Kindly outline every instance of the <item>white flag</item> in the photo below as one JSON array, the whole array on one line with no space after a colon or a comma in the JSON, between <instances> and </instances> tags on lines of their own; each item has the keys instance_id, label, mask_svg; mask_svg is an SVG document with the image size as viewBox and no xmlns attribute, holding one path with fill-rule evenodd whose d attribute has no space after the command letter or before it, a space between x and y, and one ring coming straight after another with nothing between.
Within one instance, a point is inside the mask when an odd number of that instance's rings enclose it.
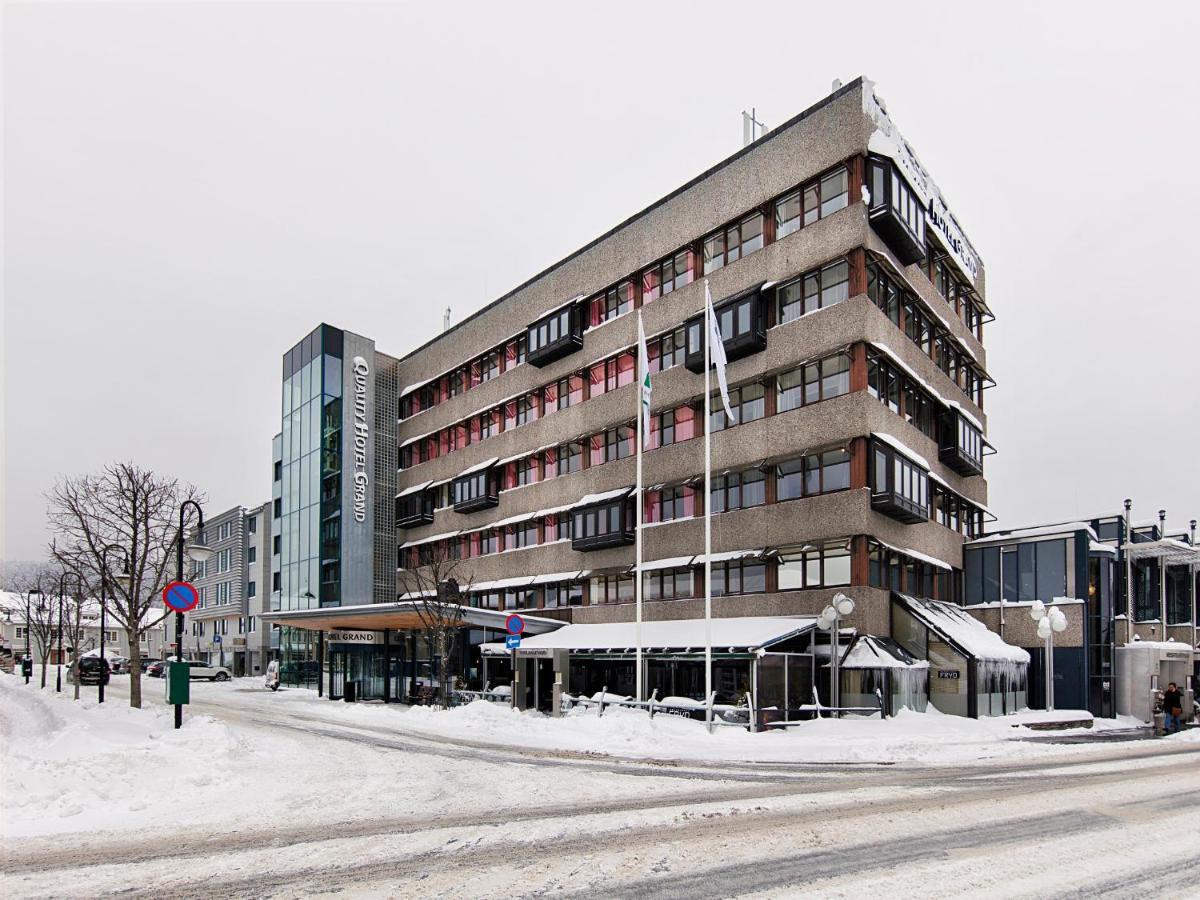
<instances>
[{"instance_id":1,"label":"white flag","mask_svg":"<svg viewBox=\"0 0 1200 900\"><path fill-rule=\"evenodd\" d=\"M705 291L706 309L709 325L709 336L711 361L716 370L723 405L729 424L737 424L737 418L731 409L726 374L726 368L727 362L717 316L713 307L708 281L705 278Z\"/></svg>"},{"instance_id":2,"label":"white flag","mask_svg":"<svg viewBox=\"0 0 1200 900\"><path fill-rule=\"evenodd\" d=\"M643 423L643 447L648 449L651 435L650 418L650 408L652 389L649 366L649 360L646 341L641 313L639 309L638 320L638 333L639 343L638 348L640 397Z\"/></svg>"}]
</instances>

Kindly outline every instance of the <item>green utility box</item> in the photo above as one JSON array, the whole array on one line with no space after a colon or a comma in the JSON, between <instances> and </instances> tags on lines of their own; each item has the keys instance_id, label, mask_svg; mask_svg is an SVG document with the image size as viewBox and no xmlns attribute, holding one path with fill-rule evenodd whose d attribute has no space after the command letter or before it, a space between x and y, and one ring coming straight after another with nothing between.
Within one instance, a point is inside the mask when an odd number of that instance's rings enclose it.
<instances>
[{"instance_id":1,"label":"green utility box","mask_svg":"<svg viewBox=\"0 0 1200 900\"><path fill-rule=\"evenodd\" d=\"M190 668L185 662L170 662L167 667L167 703L171 705L180 704L188 704L190 700Z\"/></svg>"}]
</instances>

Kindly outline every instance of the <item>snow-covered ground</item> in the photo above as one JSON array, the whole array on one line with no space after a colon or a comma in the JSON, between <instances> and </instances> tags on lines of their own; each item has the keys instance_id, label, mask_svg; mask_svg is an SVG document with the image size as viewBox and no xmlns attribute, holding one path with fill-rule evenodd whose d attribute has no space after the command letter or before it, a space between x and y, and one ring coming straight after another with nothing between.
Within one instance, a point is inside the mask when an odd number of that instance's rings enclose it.
<instances>
[{"instance_id":1,"label":"snow-covered ground","mask_svg":"<svg viewBox=\"0 0 1200 900\"><path fill-rule=\"evenodd\" d=\"M0 675L4 857L0 870L0 897L93 896L114 891L128 897L447 896L586 894L590 896L929 896L1032 896L1082 889L1119 895L1187 894L1200 860L1192 849L1200 838L1200 731L1161 741L1065 746L1017 741L1010 720L973 722L941 716L817 723L785 733L754 735L730 728L709 736L701 723L618 711L559 720L482 704L448 712L323 701L305 689L267 693L257 679L194 686L183 729L175 732L158 682L149 681L146 710L127 708L127 679L115 677L103 708L87 688L82 702ZM1029 865L1029 858L1054 859L1053 866Z\"/></svg>"}]
</instances>

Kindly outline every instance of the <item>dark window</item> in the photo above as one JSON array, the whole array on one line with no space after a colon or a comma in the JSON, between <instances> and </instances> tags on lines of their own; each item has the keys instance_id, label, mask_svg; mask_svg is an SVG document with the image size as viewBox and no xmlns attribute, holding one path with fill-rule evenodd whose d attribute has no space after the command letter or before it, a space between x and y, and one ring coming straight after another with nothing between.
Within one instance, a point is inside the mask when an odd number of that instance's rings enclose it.
<instances>
[{"instance_id":1,"label":"dark window","mask_svg":"<svg viewBox=\"0 0 1200 900\"><path fill-rule=\"evenodd\" d=\"M710 236L704 240L704 273L709 274L763 247L763 217L761 213L754 213Z\"/></svg>"},{"instance_id":2,"label":"dark window","mask_svg":"<svg viewBox=\"0 0 1200 900\"><path fill-rule=\"evenodd\" d=\"M712 596L739 594L760 593L766 591L766 564L758 560L739 560L712 564Z\"/></svg>"},{"instance_id":3,"label":"dark window","mask_svg":"<svg viewBox=\"0 0 1200 900\"><path fill-rule=\"evenodd\" d=\"M778 576L778 587L780 591L844 585L850 584L850 552L845 543L830 542L818 546L795 549L784 548L779 551Z\"/></svg>"},{"instance_id":4,"label":"dark window","mask_svg":"<svg viewBox=\"0 0 1200 900\"><path fill-rule=\"evenodd\" d=\"M840 260L801 276L781 286L777 291L778 303L778 322L782 324L793 320L813 311L836 304L849 297L849 266L845 260Z\"/></svg>"},{"instance_id":5,"label":"dark window","mask_svg":"<svg viewBox=\"0 0 1200 900\"><path fill-rule=\"evenodd\" d=\"M838 449L816 454L811 454L782 462L776 467L777 489L777 500L782 501L844 490L850 487L850 456L847 450Z\"/></svg>"},{"instance_id":6,"label":"dark window","mask_svg":"<svg viewBox=\"0 0 1200 900\"><path fill-rule=\"evenodd\" d=\"M777 412L783 412L849 392L850 358L845 354L838 354L831 357L801 366L777 376L776 382L777 396Z\"/></svg>"},{"instance_id":7,"label":"dark window","mask_svg":"<svg viewBox=\"0 0 1200 900\"><path fill-rule=\"evenodd\" d=\"M710 500L712 512L716 513L758 506L766 503L765 476L761 470L755 469L740 471L712 477Z\"/></svg>"},{"instance_id":8,"label":"dark window","mask_svg":"<svg viewBox=\"0 0 1200 900\"><path fill-rule=\"evenodd\" d=\"M643 272L643 301L648 302L654 300L690 283L692 279L693 264L692 251L684 249L652 266Z\"/></svg>"},{"instance_id":9,"label":"dark window","mask_svg":"<svg viewBox=\"0 0 1200 900\"><path fill-rule=\"evenodd\" d=\"M777 240L848 205L848 175L845 167L839 167L775 202L776 236Z\"/></svg>"},{"instance_id":10,"label":"dark window","mask_svg":"<svg viewBox=\"0 0 1200 900\"><path fill-rule=\"evenodd\" d=\"M692 570L685 567L680 568L656 570L643 573L643 582L644 600L664 600L687 599L694 596L694 584Z\"/></svg>"},{"instance_id":11,"label":"dark window","mask_svg":"<svg viewBox=\"0 0 1200 900\"><path fill-rule=\"evenodd\" d=\"M736 423L728 422L719 391L711 398L711 431L717 432L736 424L743 424L765 417L765 387L758 382L729 390L730 407L736 418Z\"/></svg>"}]
</instances>

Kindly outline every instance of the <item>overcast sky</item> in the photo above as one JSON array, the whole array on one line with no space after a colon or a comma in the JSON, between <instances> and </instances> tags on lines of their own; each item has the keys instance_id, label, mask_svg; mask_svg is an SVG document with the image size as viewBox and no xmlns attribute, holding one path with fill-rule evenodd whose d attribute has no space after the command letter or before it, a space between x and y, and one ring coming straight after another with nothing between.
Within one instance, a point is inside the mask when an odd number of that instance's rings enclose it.
<instances>
[{"instance_id":1,"label":"overcast sky","mask_svg":"<svg viewBox=\"0 0 1200 900\"><path fill-rule=\"evenodd\" d=\"M896 122L934 176L987 266L989 302L999 318L984 333L996 387L985 398L996 455L987 461L991 506L1009 526L1116 509L1128 495L1146 517L1165 505L1175 526L1200 513L1195 227L1200 191L1193 158L1200 134L1195 5L1109 18L1094 5L1006 4L983 16L961 4L768 4L712 3L325 5L314 3L7 4L3 13L6 558L38 558L46 542L43 493L57 477L127 458L202 486L214 511L269 498L270 439L279 426L280 354L321 320L373 337L381 350L400 356L436 332L445 304L460 319L739 148L744 107L776 125L828 94L833 78L872 77Z\"/></svg>"}]
</instances>

